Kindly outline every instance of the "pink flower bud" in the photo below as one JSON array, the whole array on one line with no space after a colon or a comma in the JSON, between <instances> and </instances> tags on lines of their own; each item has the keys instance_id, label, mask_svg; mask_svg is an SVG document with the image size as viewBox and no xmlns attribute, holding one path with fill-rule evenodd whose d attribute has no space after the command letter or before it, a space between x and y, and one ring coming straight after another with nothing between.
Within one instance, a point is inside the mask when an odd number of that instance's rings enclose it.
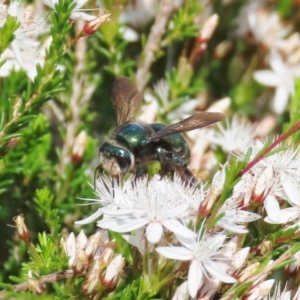
<instances>
[{"instance_id":1,"label":"pink flower bud","mask_svg":"<svg viewBox=\"0 0 300 300\"><path fill-rule=\"evenodd\" d=\"M109 13L101 13L103 14L98 17L96 17L92 20L86 23L83 29L80 34L81 37L84 36L93 34L105 23L111 20L110 19L111 14Z\"/></svg>"},{"instance_id":2,"label":"pink flower bud","mask_svg":"<svg viewBox=\"0 0 300 300\"><path fill-rule=\"evenodd\" d=\"M76 138L74 144L72 151L72 160L75 161L81 161L83 157L86 147L87 139L87 135L85 131L81 131Z\"/></svg>"}]
</instances>

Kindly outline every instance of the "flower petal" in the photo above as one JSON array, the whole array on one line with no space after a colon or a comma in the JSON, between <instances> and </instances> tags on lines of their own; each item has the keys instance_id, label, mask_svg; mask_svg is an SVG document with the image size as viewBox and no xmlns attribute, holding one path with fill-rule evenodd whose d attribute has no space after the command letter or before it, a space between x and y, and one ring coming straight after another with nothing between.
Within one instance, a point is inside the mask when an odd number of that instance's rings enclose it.
<instances>
[{"instance_id":1,"label":"flower petal","mask_svg":"<svg viewBox=\"0 0 300 300\"><path fill-rule=\"evenodd\" d=\"M117 219L113 219L107 218L101 220L97 222L97 226L98 226L105 229L109 229L116 232L123 233L132 231L142 227L146 225L149 221L147 218L133 219L121 219L123 218Z\"/></svg>"},{"instance_id":2,"label":"flower petal","mask_svg":"<svg viewBox=\"0 0 300 300\"><path fill-rule=\"evenodd\" d=\"M200 264L193 260L189 268L188 275L188 286L189 292L191 297L194 298L196 297L197 292L202 285L203 283L203 273Z\"/></svg>"},{"instance_id":3,"label":"flower petal","mask_svg":"<svg viewBox=\"0 0 300 300\"><path fill-rule=\"evenodd\" d=\"M273 224L271 223L277 224L277 223L280 218L280 207L278 202L274 196L272 195L268 195L265 200L264 202L264 206L266 210L268 216L267 219L268 220L267 222ZM265 220L266 221L266 217Z\"/></svg>"},{"instance_id":4,"label":"flower petal","mask_svg":"<svg viewBox=\"0 0 300 300\"><path fill-rule=\"evenodd\" d=\"M260 71L255 71L253 74L254 79L261 84L268 86L275 87L279 84L279 79L278 77L273 71L269 70L258 70Z\"/></svg>"},{"instance_id":5,"label":"flower petal","mask_svg":"<svg viewBox=\"0 0 300 300\"><path fill-rule=\"evenodd\" d=\"M213 261L208 261L210 262L203 264L205 265L205 269L215 278L225 283L232 283L236 282L236 279L233 277L227 274L220 268L219 264L214 263Z\"/></svg>"},{"instance_id":6,"label":"flower petal","mask_svg":"<svg viewBox=\"0 0 300 300\"><path fill-rule=\"evenodd\" d=\"M156 250L159 254L168 258L173 259L185 261L191 260L193 256L190 250L183 247L171 246L173 247L157 247Z\"/></svg>"},{"instance_id":7,"label":"flower petal","mask_svg":"<svg viewBox=\"0 0 300 300\"><path fill-rule=\"evenodd\" d=\"M160 240L163 233L163 228L161 224L157 222L151 222L146 228L146 236L148 241L153 244L157 243Z\"/></svg>"},{"instance_id":8,"label":"flower petal","mask_svg":"<svg viewBox=\"0 0 300 300\"><path fill-rule=\"evenodd\" d=\"M290 177L288 177L283 179L282 181L282 185L285 192L288 198L289 203L294 206L298 206L300 209L300 194L296 180Z\"/></svg>"},{"instance_id":9,"label":"flower petal","mask_svg":"<svg viewBox=\"0 0 300 300\"><path fill-rule=\"evenodd\" d=\"M176 219L167 219L162 222L162 223L167 229L177 235L187 238L193 238L195 237L195 233L191 230L185 226Z\"/></svg>"},{"instance_id":10,"label":"flower petal","mask_svg":"<svg viewBox=\"0 0 300 300\"><path fill-rule=\"evenodd\" d=\"M102 210L100 207L97 211L88 217L84 219L77 221L75 221L75 224L78 225L83 225L91 223L98 219L102 214Z\"/></svg>"},{"instance_id":11,"label":"flower petal","mask_svg":"<svg viewBox=\"0 0 300 300\"><path fill-rule=\"evenodd\" d=\"M278 86L275 93L272 106L275 113L280 114L283 112L287 105L289 97L289 93L293 92L291 91L289 91L286 86Z\"/></svg>"}]
</instances>

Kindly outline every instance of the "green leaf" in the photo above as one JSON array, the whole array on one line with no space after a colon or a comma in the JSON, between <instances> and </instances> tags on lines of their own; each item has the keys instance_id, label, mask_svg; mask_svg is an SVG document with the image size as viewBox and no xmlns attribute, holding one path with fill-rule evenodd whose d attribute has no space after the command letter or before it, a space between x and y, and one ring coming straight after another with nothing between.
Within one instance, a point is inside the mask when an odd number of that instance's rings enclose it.
<instances>
[{"instance_id":1,"label":"green leaf","mask_svg":"<svg viewBox=\"0 0 300 300\"><path fill-rule=\"evenodd\" d=\"M7 15L6 21L2 27L0 27L0 59L2 54L6 49L7 49L14 39L14 34L16 30L20 27L20 23L17 18L10 15Z\"/></svg>"},{"instance_id":2,"label":"green leaf","mask_svg":"<svg viewBox=\"0 0 300 300\"><path fill-rule=\"evenodd\" d=\"M58 209L53 209L54 196L52 195L47 187L42 188L44 189L40 189L36 191L36 197L34 200L35 205L36 203L36 208L41 218L43 219L50 229L50 231L53 235L57 235L59 233L61 225L60 224L60 218Z\"/></svg>"}]
</instances>

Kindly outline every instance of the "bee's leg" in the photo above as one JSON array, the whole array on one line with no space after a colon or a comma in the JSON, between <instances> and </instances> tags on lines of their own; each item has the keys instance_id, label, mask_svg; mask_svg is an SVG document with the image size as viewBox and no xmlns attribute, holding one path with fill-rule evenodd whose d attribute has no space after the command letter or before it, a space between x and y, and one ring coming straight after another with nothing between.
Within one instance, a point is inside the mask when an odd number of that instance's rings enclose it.
<instances>
[{"instance_id":1,"label":"bee's leg","mask_svg":"<svg viewBox=\"0 0 300 300\"><path fill-rule=\"evenodd\" d=\"M179 175L184 183L185 184L190 187L192 187L198 184L198 182L194 175L192 173L187 167L188 166L177 165L176 168L176 170Z\"/></svg>"},{"instance_id":2,"label":"bee's leg","mask_svg":"<svg viewBox=\"0 0 300 300\"><path fill-rule=\"evenodd\" d=\"M138 163L136 168L135 177L138 178L143 177L146 173L145 167L144 167L142 163Z\"/></svg>"},{"instance_id":3,"label":"bee's leg","mask_svg":"<svg viewBox=\"0 0 300 300\"><path fill-rule=\"evenodd\" d=\"M170 155L168 152L161 148L157 148L156 152L161 166L160 172L161 177L165 176L169 173L174 169L174 166L172 164L172 158L171 160Z\"/></svg>"},{"instance_id":4,"label":"bee's leg","mask_svg":"<svg viewBox=\"0 0 300 300\"><path fill-rule=\"evenodd\" d=\"M96 180L99 176L101 169L99 165L98 168L97 166L94 172L94 192L96 189Z\"/></svg>"}]
</instances>

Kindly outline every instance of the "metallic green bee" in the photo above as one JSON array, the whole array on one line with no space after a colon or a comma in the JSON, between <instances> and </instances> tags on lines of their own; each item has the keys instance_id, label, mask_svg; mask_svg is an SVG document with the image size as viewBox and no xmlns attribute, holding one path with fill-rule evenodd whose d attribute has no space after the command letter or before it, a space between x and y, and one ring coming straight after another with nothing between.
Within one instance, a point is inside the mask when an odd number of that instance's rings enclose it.
<instances>
[{"instance_id":1,"label":"metallic green bee","mask_svg":"<svg viewBox=\"0 0 300 300\"><path fill-rule=\"evenodd\" d=\"M137 177L145 175L149 162L156 161L160 162L161 168L160 174L163 176L170 173L178 172L184 182L191 184L195 182L195 178L187 167L190 160L190 150L188 144L180 133L206 126L221 120L224 116L220 113L206 112L197 113L177 123L168 126L158 123L146 124L141 121L133 121L141 106L143 96L129 79L122 77L115 80L112 93L112 98L117 117L117 122L118 126L109 141L103 143L99 150L99 157L100 163L96 171L101 170L109 173L114 176L124 175L129 172L134 173Z\"/></svg>"}]
</instances>

